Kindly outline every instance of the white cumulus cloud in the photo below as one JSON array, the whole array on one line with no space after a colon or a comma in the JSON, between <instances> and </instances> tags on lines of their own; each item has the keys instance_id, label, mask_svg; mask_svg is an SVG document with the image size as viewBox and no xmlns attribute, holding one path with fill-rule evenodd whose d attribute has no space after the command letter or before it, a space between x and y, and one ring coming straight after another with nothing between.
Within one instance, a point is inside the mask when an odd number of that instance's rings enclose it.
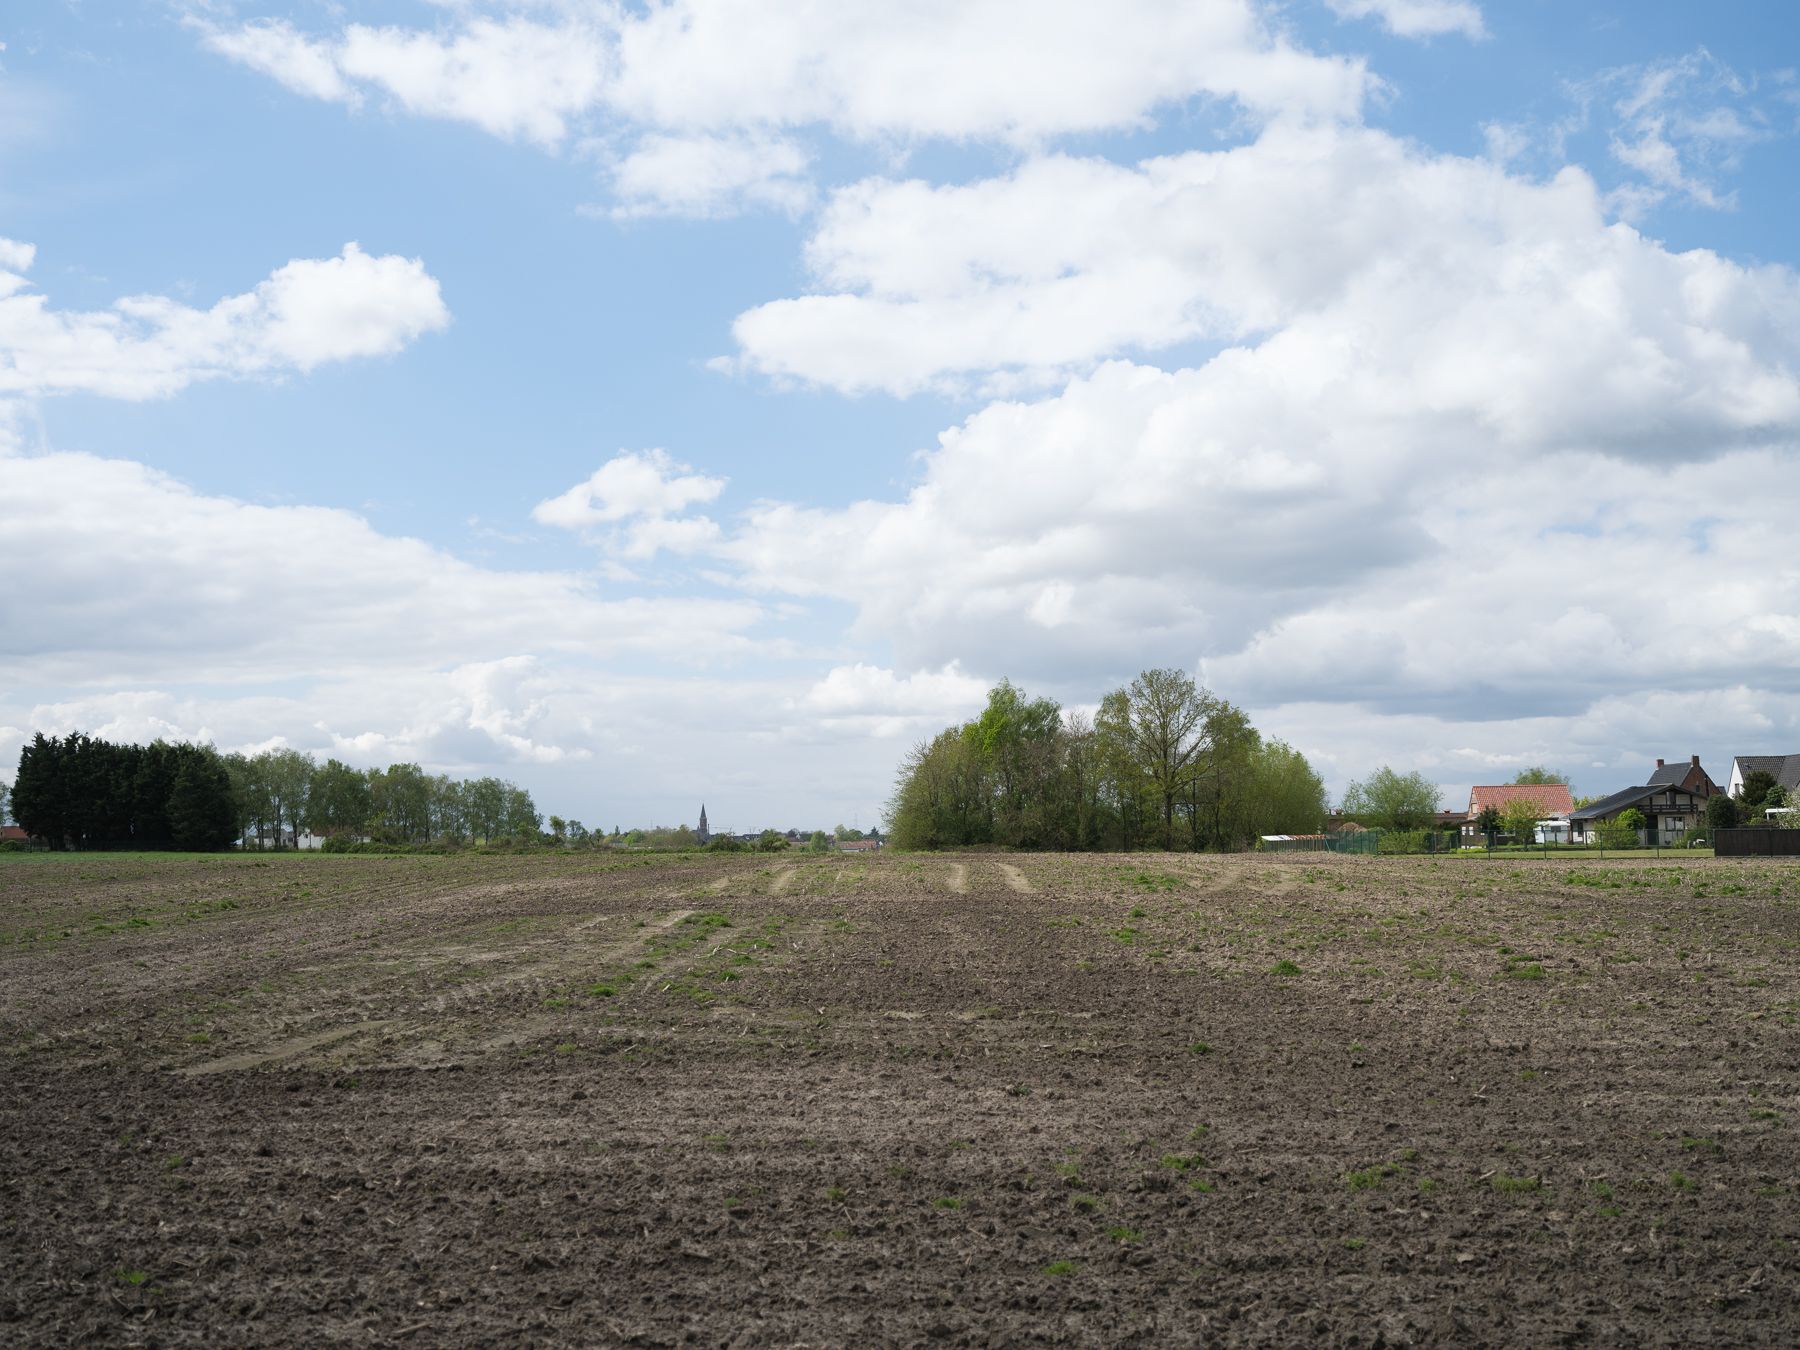
<instances>
[{"instance_id":1,"label":"white cumulus cloud","mask_svg":"<svg viewBox=\"0 0 1800 1350\"><path fill-rule=\"evenodd\" d=\"M1190 152L1129 165L1057 156L1031 160L1009 175L954 187L871 179L835 193L806 248L818 290L749 310L735 322L739 367L852 392L1052 383L1099 360L1201 340L1236 343L1276 338L1259 362L1286 348L1297 391L1315 393L1338 373L1357 369L1346 396L1473 417L1525 442L1552 434L1581 442L1670 443L1703 426L1786 426L1800 407L1800 338L1789 318L1800 311L1800 284L1787 268L1739 266L1704 251L1675 254L1609 219L1590 177L1570 169L1545 182L1514 175L1492 160L1430 155L1374 129L1282 127L1232 150Z\"/></svg>"},{"instance_id":2,"label":"white cumulus cloud","mask_svg":"<svg viewBox=\"0 0 1800 1350\"><path fill-rule=\"evenodd\" d=\"M660 448L644 452L625 452L614 457L583 481L558 496L539 503L533 510L534 517L544 523L567 528L617 523L634 516L665 516L716 498L725 486L725 479L692 473Z\"/></svg>"},{"instance_id":3,"label":"white cumulus cloud","mask_svg":"<svg viewBox=\"0 0 1800 1350\"><path fill-rule=\"evenodd\" d=\"M619 203L610 213L620 220L645 216L716 217L758 206L796 215L811 205L815 192L807 176L809 155L791 139L761 135L701 135L673 136L657 134L641 138L629 154L614 167L611 180Z\"/></svg>"},{"instance_id":4,"label":"white cumulus cloud","mask_svg":"<svg viewBox=\"0 0 1800 1350\"><path fill-rule=\"evenodd\" d=\"M32 577L32 586L0 590L0 683L152 685L204 675L209 682L282 680L464 664L522 654L633 657L706 664L752 650L747 633L761 618L760 606L742 599L608 598L588 579L567 573L499 571L473 565L423 541L383 534L352 512L314 507L262 506L196 492L172 478L127 461L61 453L0 456L0 574Z\"/></svg>"},{"instance_id":5,"label":"white cumulus cloud","mask_svg":"<svg viewBox=\"0 0 1800 1350\"><path fill-rule=\"evenodd\" d=\"M447 327L450 317L438 284L417 258L368 255L352 242L336 258L291 260L247 293L224 298L203 310L157 295L129 296L100 311L65 311L52 308L44 295L31 292L16 274L0 285L0 395L31 397L83 391L126 400L167 396L197 381L311 369L326 362L394 353L421 335ZM12 245L12 261L30 264L29 246Z\"/></svg>"},{"instance_id":6,"label":"white cumulus cloud","mask_svg":"<svg viewBox=\"0 0 1800 1350\"><path fill-rule=\"evenodd\" d=\"M1326 0L1331 9L1344 18L1376 18L1390 31L1400 37L1419 38L1455 33L1474 39L1484 38L1487 34L1480 6L1472 0Z\"/></svg>"},{"instance_id":7,"label":"white cumulus cloud","mask_svg":"<svg viewBox=\"0 0 1800 1350\"><path fill-rule=\"evenodd\" d=\"M816 127L865 144L984 140L1028 147L1062 135L1146 127L1158 110L1198 98L1220 101L1258 120L1354 118L1376 83L1360 60L1311 53L1293 45L1251 0L1121 0L1103 7L1076 0L901 0L881 7L814 0L669 0L640 9L601 3L551 6L534 16L510 6L458 5L432 29L348 24L338 31L305 32L286 19L193 20L207 47L306 96L356 107L375 100L410 114L466 122L498 136L558 147L577 128L631 144L613 168L620 215L714 215L743 206L793 211L807 205L806 158L785 132Z\"/></svg>"}]
</instances>

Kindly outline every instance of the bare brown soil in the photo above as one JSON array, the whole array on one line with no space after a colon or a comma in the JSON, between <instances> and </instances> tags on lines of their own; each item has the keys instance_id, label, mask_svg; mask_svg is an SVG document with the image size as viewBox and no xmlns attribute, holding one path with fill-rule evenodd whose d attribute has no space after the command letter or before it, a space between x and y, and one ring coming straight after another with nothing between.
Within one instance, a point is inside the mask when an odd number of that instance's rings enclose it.
<instances>
[{"instance_id":1,"label":"bare brown soil","mask_svg":"<svg viewBox=\"0 0 1800 1350\"><path fill-rule=\"evenodd\" d=\"M1063 1343L1793 1345L1800 1328L1800 867L1767 861L1607 862L1146 857L400 858L144 858L0 859L0 1343L11 1345L770 1345Z\"/></svg>"}]
</instances>

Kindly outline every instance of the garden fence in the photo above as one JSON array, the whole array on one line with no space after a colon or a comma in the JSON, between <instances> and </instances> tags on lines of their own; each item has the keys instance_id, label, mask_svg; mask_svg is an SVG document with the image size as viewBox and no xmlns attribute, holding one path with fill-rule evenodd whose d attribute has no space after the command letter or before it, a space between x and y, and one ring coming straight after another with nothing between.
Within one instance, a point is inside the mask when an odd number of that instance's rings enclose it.
<instances>
[{"instance_id":1,"label":"garden fence","mask_svg":"<svg viewBox=\"0 0 1800 1350\"><path fill-rule=\"evenodd\" d=\"M1800 857L1800 829L1754 828L1733 828L1717 830L1714 836L1715 855L1721 857Z\"/></svg>"}]
</instances>

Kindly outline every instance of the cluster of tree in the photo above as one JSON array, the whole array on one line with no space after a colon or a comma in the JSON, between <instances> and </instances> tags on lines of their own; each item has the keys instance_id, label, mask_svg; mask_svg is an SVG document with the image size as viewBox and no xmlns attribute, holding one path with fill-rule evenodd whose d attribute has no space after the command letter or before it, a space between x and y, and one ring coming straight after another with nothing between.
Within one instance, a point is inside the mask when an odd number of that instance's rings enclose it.
<instances>
[{"instance_id":1,"label":"cluster of tree","mask_svg":"<svg viewBox=\"0 0 1800 1350\"><path fill-rule=\"evenodd\" d=\"M118 745L76 732L59 739L38 734L21 749L17 774L10 795L10 810L23 829L59 848L129 847L147 849L211 850L228 845L236 836L237 811L225 759L209 748L158 742L148 746Z\"/></svg>"},{"instance_id":2,"label":"cluster of tree","mask_svg":"<svg viewBox=\"0 0 1800 1350\"><path fill-rule=\"evenodd\" d=\"M1322 829L1327 807L1323 783L1301 754L1279 741L1265 741L1241 711L1176 670L1152 670L1105 696L1092 720L1044 698L1032 699L1005 679L991 690L981 716L918 744L903 761L886 819L892 842L902 847L929 848L990 843L1032 849L1232 849L1244 847L1262 833L1310 833Z\"/></svg>"},{"instance_id":3,"label":"cluster of tree","mask_svg":"<svg viewBox=\"0 0 1800 1350\"><path fill-rule=\"evenodd\" d=\"M1707 827L1712 832L1752 823L1764 823L1764 811L1786 808L1795 803L1790 800L1792 794L1782 787L1774 775L1758 769L1746 775L1735 798L1722 794L1715 795L1707 801ZM1778 814L1766 819L1771 823L1789 827L1800 827L1800 816Z\"/></svg>"},{"instance_id":4,"label":"cluster of tree","mask_svg":"<svg viewBox=\"0 0 1800 1350\"><path fill-rule=\"evenodd\" d=\"M796 832L783 832L770 828L762 830L753 838L727 834L715 834L702 846L693 828L683 825L676 827L637 828L625 831L615 828L611 837L594 836L601 842L637 849L674 851L704 849L710 852L780 852L791 848L802 847L821 853L832 851L839 840L880 838L878 831L868 833L840 826L832 834L816 829L803 838Z\"/></svg>"},{"instance_id":5,"label":"cluster of tree","mask_svg":"<svg viewBox=\"0 0 1800 1350\"><path fill-rule=\"evenodd\" d=\"M726 834L713 835L703 847L694 829L686 825L674 827L635 828L630 830L614 829L611 836L582 836L606 843L637 849L678 851L704 848L716 852L754 851L775 852L794 847L805 847L815 852L830 852L837 842L881 837L878 831L865 832L840 825L831 833L816 829L802 841L798 833L764 829L753 839ZM551 825L554 832L557 818L551 817Z\"/></svg>"},{"instance_id":6,"label":"cluster of tree","mask_svg":"<svg viewBox=\"0 0 1800 1350\"><path fill-rule=\"evenodd\" d=\"M1441 803L1441 790L1420 772L1402 773L1384 765L1364 779L1351 781L1346 788L1340 809L1344 816L1364 826L1400 832L1419 831L1433 825Z\"/></svg>"},{"instance_id":7,"label":"cluster of tree","mask_svg":"<svg viewBox=\"0 0 1800 1350\"><path fill-rule=\"evenodd\" d=\"M38 735L22 749L11 807L20 825L57 848L217 849L238 841L254 846L279 848L297 842L302 834L406 844L483 842L538 837L541 820L526 790L493 777L464 781L428 774L415 763L361 771L330 758L321 766L303 752L283 748L254 755L221 755L210 747L180 744L118 745L77 732L61 738Z\"/></svg>"},{"instance_id":8,"label":"cluster of tree","mask_svg":"<svg viewBox=\"0 0 1800 1350\"><path fill-rule=\"evenodd\" d=\"M543 822L527 790L493 776L465 781L428 773L417 764L407 763L360 771L333 758L319 766L307 753L282 748L251 756L226 756L240 812L240 834L250 845L282 847L297 842L302 833L334 838L363 838L386 844L413 845L440 841L451 844L537 838Z\"/></svg>"}]
</instances>

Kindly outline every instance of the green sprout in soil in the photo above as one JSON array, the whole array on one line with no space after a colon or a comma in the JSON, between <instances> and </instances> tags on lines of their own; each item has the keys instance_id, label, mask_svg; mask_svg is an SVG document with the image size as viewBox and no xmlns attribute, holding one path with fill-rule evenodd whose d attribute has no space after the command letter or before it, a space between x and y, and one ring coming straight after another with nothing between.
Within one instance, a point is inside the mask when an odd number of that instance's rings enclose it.
<instances>
[{"instance_id":1,"label":"green sprout in soil","mask_svg":"<svg viewBox=\"0 0 1800 1350\"><path fill-rule=\"evenodd\" d=\"M1491 1180L1492 1189L1503 1194L1527 1194L1539 1192L1544 1188L1540 1177L1512 1176L1497 1173Z\"/></svg>"},{"instance_id":2,"label":"green sprout in soil","mask_svg":"<svg viewBox=\"0 0 1800 1350\"><path fill-rule=\"evenodd\" d=\"M1384 1163L1373 1167L1348 1173L1345 1178L1346 1185L1352 1190L1361 1190L1372 1189L1378 1186L1387 1178L1398 1173L1400 1169L1392 1163Z\"/></svg>"}]
</instances>

